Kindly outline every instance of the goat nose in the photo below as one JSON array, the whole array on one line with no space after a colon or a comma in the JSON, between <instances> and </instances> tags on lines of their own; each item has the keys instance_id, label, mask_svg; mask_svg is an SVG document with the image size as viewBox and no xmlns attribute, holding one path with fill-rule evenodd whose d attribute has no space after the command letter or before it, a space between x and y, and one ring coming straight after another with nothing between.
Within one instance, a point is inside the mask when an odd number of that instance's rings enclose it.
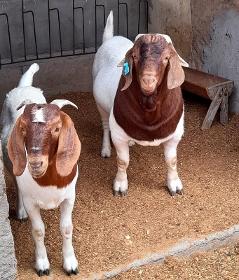
<instances>
[{"instance_id":1,"label":"goat nose","mask_svg":"<svg viewBox=\"0 0 239 280\"><path fill-rule=\"evenodd\" d=\"M150 87L154 84L156 79L153 77L144 77L142 80L144 85L148 87Z\"/></svg>"}]
</instances>

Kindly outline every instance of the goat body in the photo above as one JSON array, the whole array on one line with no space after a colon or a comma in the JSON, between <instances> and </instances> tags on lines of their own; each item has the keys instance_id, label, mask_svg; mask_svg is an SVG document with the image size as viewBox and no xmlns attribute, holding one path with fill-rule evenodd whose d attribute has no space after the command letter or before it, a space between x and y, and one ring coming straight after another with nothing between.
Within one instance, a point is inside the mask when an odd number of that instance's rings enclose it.
<instances>
[{"instance_id":1,"label":"goat body","mask_svg":"<svg viewBox=\"0 0 239 280\"><path fill-rule=\"evenodd\" d=\"M48 275L50 267L44 243L45 228L40 213L40 209L52 209L60 206L61 214L61 220L60 225L63 242L63 266L68 274L76 274L78 270L78 264L72 244L72 214L75 198L75 187L78 175L77 161L80 154L81 145L72 121L68 115L60 111L60 108L66 104L75 105L69 101L65 100L54 100L51 104L47 104L44 96L41 90L32 86L33 75L40 67L34 63L22 77L17 88L8 93L5 100L1 117L2 123L2 144L6 154L6 150L11 161L18 191L18 198L17 215L19 219L24 219L29 216L32 226L32 233L36 248L35 249L36 262L35 267L39 276L44 275ZM9 166L6 155L4 162Z\"/></svg>"},{"instance_id":2,"label":"goat body","mask_svg":"<svg viewBox=\"0 0 239 280\"><path fill-rule=\"evenodd\" d=\"M102 121L104 134L101 155L104 157L109 157L111 153L109 130L110 130L113 143L116 149L118 170L114 181L113 188L114 194L126 195L128 188L128 181L126 172L129 162L129 144L136 143L146 146L155 146L163 143L165 158L168 167L167 182L168 187L171 194L181 193L183 187L177 172L177 146L180 141L184 131L184 124L183 101L180 86L184 79L184 73L181 66L186 64L174 49L172 42L169 36L161 34L138 35L135 43L121 36L113 36L113 15L111 11L107 21L103 38L103 43L96 53L93 68L93 90L94 96ZM120 64L124 67L122 73L122 68L116 67ZM111 30L111 37L109 33Z\"/></svg>"}]
</instances>

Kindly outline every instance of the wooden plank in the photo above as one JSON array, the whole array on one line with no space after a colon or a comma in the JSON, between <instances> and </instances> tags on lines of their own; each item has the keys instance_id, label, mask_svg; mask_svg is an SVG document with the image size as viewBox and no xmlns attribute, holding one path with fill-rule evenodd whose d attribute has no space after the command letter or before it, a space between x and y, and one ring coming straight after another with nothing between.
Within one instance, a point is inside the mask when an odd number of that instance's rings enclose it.
<instances>
[{"instance_id":1,"label":"wooden plank","mask_svg":"<svg viewBox=\"0 0 239 280\"><path fill-rule=\"evenodd\" d=\"M213 97L210 96L209 91L213 89L215 87L222 87L227 86L227 85L232 83L233 82L229 80L218 76L207 73L194 69L186 67L183 67L185 74L185 80L183 84L182 85L182 89L188 91L205 98L210 99L214 99L214 95Z\"/></svg>"},{"instance_id":2,"label":"wooden plank","mask_svg":"<svg viewBox=\"0 0 239 280\"><path fill-rule=\"evenodd\" d=\"M187 67L183 67L185 75L187 81L191 83L197 83L200 87L205 88L210 88L208 87L219 85L226 82L231 82L228 79L211 74L201 71Z\"/></svg>"},{"instance_id":3,"label":"wooden plank","mask_svg":"<svg viewBox=\"0 0 239 280\"><path fill-rule=\"evenodd\" d=\"M222 101L223 96L218 92L218 93L212 101L209 108L207 113L205 117L202 125L201 128L203 130L210 128L211 125L215 116Z\"/></svg>"},{"instance_id":4,"label":"wooden plank","mask_svg":"<svg viewBox=\"0 0 239 280\"><path fill-rule=\"evenodd\" d=\"M228 123L228 92L226 88L223 96L222 99L222 101L220 107L221 111L220 112L220 123L224 125Z\"/></svg>"},{"instance_id":5,"label":"wooden plank","mask_svg":"<svg viewBox=\"0 0 239 280\"><path fill-rule=\"evenodd\" d=\"M185 80L181 87L183 91L184 90L191 92L204 98L212 100L209 108L202 125L201 129L208 129L211 125L219 107L221 108L220 115L220 121L223 125L228 123L228 98L232 91L233 85L233 81L214 75L190 68L184 67L183 66L185 74Z\"/></svg>"}]
</instances>

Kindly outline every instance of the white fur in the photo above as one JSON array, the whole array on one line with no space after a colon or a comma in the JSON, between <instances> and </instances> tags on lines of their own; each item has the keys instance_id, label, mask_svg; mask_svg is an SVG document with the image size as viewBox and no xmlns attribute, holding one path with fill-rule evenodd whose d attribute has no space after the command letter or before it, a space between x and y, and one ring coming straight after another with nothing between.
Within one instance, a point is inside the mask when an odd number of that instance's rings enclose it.
<instances>
[{"instance_id":1,"label":"white fur","mask_svg":"<svg viewBox=\"0 0 239 280\"><path fill-rule=\"evenodd\" d=\"M122 68L117 67L118 63L124 58L125 54L133 45L131 41L126 38L120 36L116 36L104 42L97 52L95 56L93 67L93 92L96 103L101 116L102 123L103 129L103 138L102 149L101 153L102 157L108 157L111 155L111 151L109 131L109 114L111 109L113 105L115 94L117 90L119 80L122 72Z\"/></svg>"},{"instance_id":2,"label":"white fur","mask_svg":"<svg viewBox=\"0 0 239 280\"><path fill-rule=\"evenodd\" d=\"M96 53L93 68L93 92L97 107L101 116L103 127L103 138L101 154L104 157L109 157L111 154L110 138L109 129L110 129L112 140L117 152L118 166L118 170L114 181L113 188L115 192L119 192L123 194L127 193L128 185L127 175L126 171L129 163L129 146L133 143L137 143L144 146L157 146L163 143L165 158L168 168L167 183L168 187L172 194L182 190L182 184L178 176L177 169L174 163L176 159L176 152L177 146L184 132L184 113L182 116L174 133L164 139L156 139L153 141L141 141L132 138L116 123L112 109L115 96L118 86L122 71L122 68L116 67L124 58L127 51L133 47L133 43L126 38L119 36L113 36L113 24L112 15L110 15L111 20L107 20L105 31L107 34L107 39L103 43ZM166 36L166 40L171 40L169 36ZM111 35L109 34L109 30L111 30Z\"/></svg>"},{"instance_id":3,"label":"white fur","mask_svg":"<svg viewBox=\"0 0 239 280\"><path fill-rule=\"evenodd\" d=\"M110 13L107 19L106 26L105 30L104 28L103 38L103 42L104 42L111 38L112 36L114 27L113 22L113 11L110 11Z\"/></svg>"},{"instance_id":4,"label":"white fur","mask_svg":"<svg viewBox=\"0 0 239 280\"><path fill-rule=\"evenodd\" d=\"M78 175L78 171L73 181L69 185L62 188L57 188L57 186L46 186L42 187L38 185L38 184L32 177L27 166L21 176L16 176L17 183L20 190L23 196L23 201L25 205L26 200L33 205L38 207L41 209L52 209L56 208L66 199L74 202L75 196L75 188L76 180Z\"/></svg>"},{"instance_id":5,"label":"white fur","mask_svg":"<svg viewBox=\"0 0 239 280\"><path fill-rule=\"evenodd\" d=\"M32 113L33 114L33 118L32 122L36 122L45 123L45 119L44 115L43 108L41 108Z\"/></svg>"},{"instance_id":6,"label":"white fur","mask_svg":"<svg viewBox=\"0 0 239 280\"><path fill-rule=\"evenodd\" d=\"M50 265L47 256L46 249L44 243L45 230L43 221L41 220L40 209L53 209L60 206L61 212L61 222L60 227L63 240L63 266L66 271L70 272L77 269L78 265L77 259L76 259L72 244L72 214L75 198L75 186L78 175L78 168L76 175L71 183L65 187L61 188L57 188L56 186L49 186L41 187L32 177L29 171L28 167L26 167L22 175L16 177L18 187L22 196L25 209L28 214L32 224L32 233L36 248L35 252L36 260L35 266L38 271L40 270L44 271L49 269Z\"/></svg>"},{"instance_id":7,"label":"white fur","mask_svg":"<svg viewBox=\"0 0 239 280\"><path fill-rule=\"evenodd\" d=\"M33 77L35 73L39 71L39 65L37 63L33 63L35 64L32 64L26 72L22 76L19 82L18 87L24 87L31 86L33 82Z\"/></svg>"},{"instance_id":8,"label":"white fur","mask_svg":"<svg viewBox=\"0 0 239 280\"><path fill-rule=\"evenodd\" d=\"M32 178L27 165L22 175L16 177L18 192L18 204L17 215L19 219L24 219L29 216L32 226L32 233L35 244L35 249L36 261L35 266L38 271L45 273L49 270L50 265L47 256L46 249L44 244L45 228L40 213L40 209L52 209L60 206L61 212L61 218L60 227L63 240L63 268L69 273L76 271L78 264L72 244L72 214L75 198L75 186L78 175L78 169L75 177L69 185L62 188L57 188L57 186L50 186L42 187ZM18 110L19 105L32 103L43 104L47 102L41 90L32 86L33 75L38 71L39 67L35 62L22 77L17 88L14 89L8 93L4 102L3 109L1 116L2 130L1 135L3 150L7 156L7 141L18 117L23 113L25 105ZM41 109L36 111L34 121L40 122L44 122L44 115ZM75 106L72 102L65 100L56 100L51 103L61 106L69 104ZM7 160L5 155L5 162L7 165ZM33 147L37 150L39 147Z\"/></svg>"}]
</instances>

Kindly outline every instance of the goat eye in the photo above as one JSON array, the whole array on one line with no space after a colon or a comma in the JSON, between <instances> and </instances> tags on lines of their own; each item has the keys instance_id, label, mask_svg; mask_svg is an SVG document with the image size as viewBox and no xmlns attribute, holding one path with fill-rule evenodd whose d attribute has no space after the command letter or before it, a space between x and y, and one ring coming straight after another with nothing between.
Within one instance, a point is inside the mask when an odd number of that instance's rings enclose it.
<instances>
[{"instance_id":1,"label":"goat eye","mask_svg":"<svg viewBox=\"0 0 239 280\"><path fill-rule=\"evenodd\" d=\"M21 130L22 134L25 134L26 132L25 128L21 127Z\"/></svg>"},{"instance_id":2,"label":"goat eye","mask_svg":"<svg viewBox=\"0 0 239 280\"><path fill-rule=\"evenodd\" d=\"M53 132L59 132L60 130L60 128L59 127L55 128L55 131Z\"/></svg>"},{"instance_id":3,"label":"goat eye","mask_svg":"<svg viewBox=\"0 0 239 280\"><path fill-rule=\"evenodd\" d=\"M168 63L169 59L169 57L165 57L163 61L165 64Z\"/></svg>"}]
</instances>

